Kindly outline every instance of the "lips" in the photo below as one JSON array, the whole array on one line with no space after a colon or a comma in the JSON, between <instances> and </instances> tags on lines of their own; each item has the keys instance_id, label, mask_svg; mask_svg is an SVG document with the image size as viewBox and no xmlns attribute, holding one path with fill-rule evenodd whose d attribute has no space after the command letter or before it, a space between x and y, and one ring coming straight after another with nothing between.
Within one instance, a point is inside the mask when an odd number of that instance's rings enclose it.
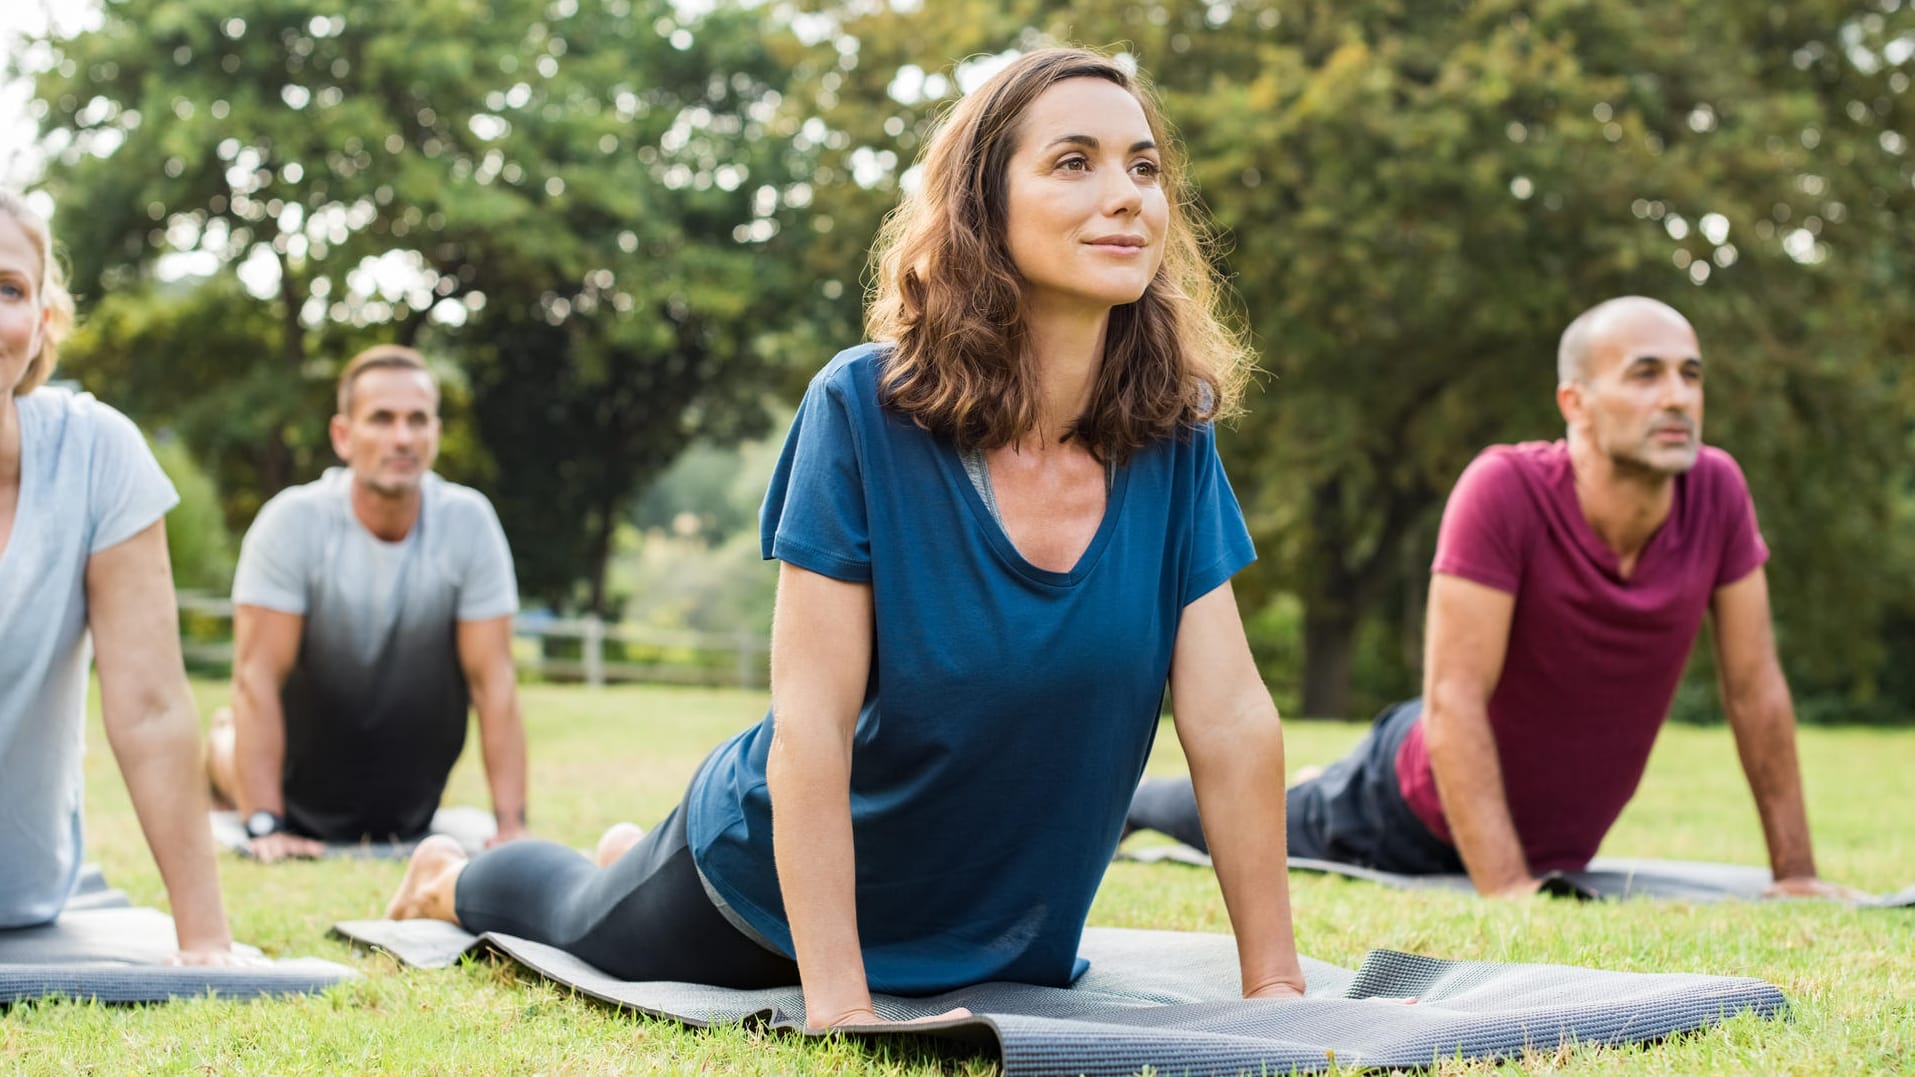
<instances>
[{"instance_id":1,"label":"lips","mask_svg":"<svg viewBox=\"0 0 1915 1077\"><path fill-rule=\"evenodd\" d=\"M1092 246L1132 249L1143 248L1148 244L1143 236L1131 234L1123 234L1104 237L1089 241Z\"/></svg>"}]
</instances>

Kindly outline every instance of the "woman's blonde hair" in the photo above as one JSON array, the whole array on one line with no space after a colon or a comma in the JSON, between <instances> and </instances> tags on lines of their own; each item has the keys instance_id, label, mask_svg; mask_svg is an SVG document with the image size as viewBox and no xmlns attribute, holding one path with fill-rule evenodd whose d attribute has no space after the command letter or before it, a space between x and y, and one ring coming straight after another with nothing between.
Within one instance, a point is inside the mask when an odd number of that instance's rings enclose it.
<instances>
[{"instance_id":1,"label":"woman's blonde hair","mask_svg":"<svg viewBox=\"0 0 1915 1077\"><path fill-rule=\"evenodd\" d=\"M1201 423L1234 416L1254 361L1241 333L1223 315L1227 289L1208 256L1210 236L1158 103L1140 77L1100 52L1054 47L1023 55L953 106L921 154L921 187L889 215L876 243L877 278L866 324L872 339L892 344L879 384L883 404L964 448L998 448L1037 428L1040 391L1023 321L1023 281L1008 251L1008 169L1026 112L1045 90L1067 79L1094 78L1114 83L1138 99L1163 158L1161 181L1170 209L1162 264L1140 299L1111 309L1103 361L1086 410L1067 431L1101 460L1122 463L1143 446Z\"/></svg>"},{"instance_id":2,"label":"woman's blonde hair","mask_svg":"<svg viewBox=\"0 0 1915 1077\"><path fill-rule=\"evenodd\" d=\"M66 279L48 222L16 192L0 189L0 214L13 219L25 234L39 256L41 263L35 298L41 308L50 312L38 351L31 358L24 378L12 389L15 396L30 392L46 382L56 366L59 346L69 337L74 324L74 302L66 286Z\"/></svg>"}]
</instances>

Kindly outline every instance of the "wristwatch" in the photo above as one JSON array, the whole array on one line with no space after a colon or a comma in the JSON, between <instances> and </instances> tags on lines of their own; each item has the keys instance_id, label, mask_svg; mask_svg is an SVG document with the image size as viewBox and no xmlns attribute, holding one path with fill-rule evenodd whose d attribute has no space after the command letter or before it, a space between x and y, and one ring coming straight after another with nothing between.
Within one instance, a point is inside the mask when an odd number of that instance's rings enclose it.
<instances>
[{"instance_id":1,"label":"wristwatch","mask_svg":"<svg viewBox=\"0 0 1915 1077\"><path fill-rule=\"evenodd\" d=\"M264 810L258 810L248 816L245 822L245 831L249 838L261 838L285 830L285 820L283 816Z\"/></svg>"}]
</instances>

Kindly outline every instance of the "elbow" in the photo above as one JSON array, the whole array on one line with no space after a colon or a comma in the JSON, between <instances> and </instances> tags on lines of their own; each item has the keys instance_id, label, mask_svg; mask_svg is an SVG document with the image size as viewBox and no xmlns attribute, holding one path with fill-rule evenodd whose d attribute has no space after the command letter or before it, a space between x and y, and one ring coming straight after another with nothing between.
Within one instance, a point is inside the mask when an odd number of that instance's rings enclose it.
<instances>
[{"instance_id":1,"label":"elbow","mask_svg":"<svg viewBox=\"0 0 1915 1077\"><path fill-rule=\"evenodd\" d=\"M1422 719L1426 749L1433 760L1447 757L1480 737L1487 724L1486 702L1475 694L1435 686L1425 698Z\"/></svg>"},{"instance_id":2,"label":"elbow","mask_svg":"<svg viewBox=\"0 0 1915 1077\"><path fill-rule=\"evenodd\" d=\"M143 744L180 741L197 742L199 731L197 716L183 693L177 695L155 688L142 691L129 700L115 701L102 707L103 725L111 742L123 743L133 738Z\"/></svg>"}]
</instances>

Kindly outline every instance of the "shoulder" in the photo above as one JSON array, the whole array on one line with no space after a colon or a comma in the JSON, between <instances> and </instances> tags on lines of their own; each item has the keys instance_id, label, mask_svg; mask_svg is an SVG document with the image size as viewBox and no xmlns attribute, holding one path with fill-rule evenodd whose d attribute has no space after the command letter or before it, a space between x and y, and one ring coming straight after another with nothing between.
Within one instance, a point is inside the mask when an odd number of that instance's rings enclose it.
<instances>
[{"instance_id":1,"label":"shoulder","mask_svg":"<svg viewBox=\"0 0 1915 1077\"><path fill-rule=\"evenodd\" d=\"M427 475L424 481L425 494L437 515L453 522L456 527L461 521L468 525L496 526L497 514L489 499L477 489L447 480L434 473Z\"/></svg>"},{"instance_id":2,"label":"shoulder","mask_svg":"<svg viewBox=\"0 0 1915 1077\"><path fill-rule=\"evenodd\" d=\"M150 454L143 436L136 425L119 410L99 400L90 393L44 386L18 399L18 404L25 409L31 409L43 427L64 442L84 444L109 453L132 451L142 454Z\"/></svg>"},{"instance_id":3,"label":"shoulder","mask_svg":"<svg viewBox=\"0 0 1915 1077\"><path fill-rule=\"evenodd\" d=\"M1547 484L1571 467L1566 443L1560 441L1531 441L1517 443L1491 445L1479 452L1463 474L1474 481L1502 484Z\"/></svg>"},{"instance_id":4,"label":"shoulder","mask_svg":"<svg viewBox=\"0 0 1915 1077\"><path fill-rule=\"evenodd\" d=\"M1459 477L1448 499L1451 510L1462 508L1498 511L1524 503L1539 501L1541 494L1560 480L1570 466L1566 446L1560 442L1525 442L1490 446L1479 452Z\"/></svg>"},{"instance_id":5,"label":"shoulder","mask_svg":"<svg viewBox=\"0 0 1915 1077\"><path fill-rule=\"evenodd\" d=\"M1684 477L1683 487L1688 498L1701 504L1729 512L1741 512L1752 500L1746 478L1738 462L1726 451L1706 444L1701 449L1694 465Z\"/></svg>"},{"instance_id":6,"label":"shoulder","mask_svg":"<svg viewBox=\"0 0 1915 1077\"><path fill-rule=\"evenodd\" d=\"M283 488L262 505L249 531L272 526L311 528L335 512L345 494L342 484L344 473L342 468L332 468L319 478L310 482Z\"/></svg>"},{"instance_id":7,"label":"shoulder","mask_svg":"<svg viewBox=\"0 0 1915 1077\"><path fill-rule=\"evenodd\" d=\"M1725 486L1734 490L1747 491L1746 478L1738 462L1725 450L1704 444L1700 449L1696 462L1689 473L1700 484L1712 487Z\"/></svg>"},{"instance_id":8,"label":"shoulder","mask_svg":"<svg viewBox=\"0 0 1915 1077\"><path fill-rule=\"evenodd\" d=\"M885 358L890 350L886 345L868 342L840 351L813 376L808 393L827 396L847 402L876 402L876 389Z\"/></svg>"}]
</instances>

